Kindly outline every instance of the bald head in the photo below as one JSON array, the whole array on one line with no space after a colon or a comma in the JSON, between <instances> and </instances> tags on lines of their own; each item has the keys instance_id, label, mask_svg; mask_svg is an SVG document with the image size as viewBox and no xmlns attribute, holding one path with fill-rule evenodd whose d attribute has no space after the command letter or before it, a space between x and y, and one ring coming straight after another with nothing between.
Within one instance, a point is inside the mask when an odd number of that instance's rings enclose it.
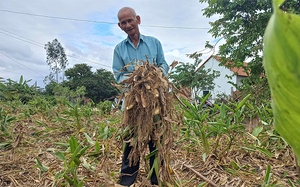
<instances>
[{"instance_id":1,"label":"bald head","mask_svg":"<svg viewBox=\"0 0 300 187\"><path fill-rule=\"evenodd\" d=\"M136 13L134 9L130 7L124 7L120 9L117 15L120 22L120 16L121 14L127 12L125 13L129 13L134 17L136 17Z\"/></svg>"}]
</instances>

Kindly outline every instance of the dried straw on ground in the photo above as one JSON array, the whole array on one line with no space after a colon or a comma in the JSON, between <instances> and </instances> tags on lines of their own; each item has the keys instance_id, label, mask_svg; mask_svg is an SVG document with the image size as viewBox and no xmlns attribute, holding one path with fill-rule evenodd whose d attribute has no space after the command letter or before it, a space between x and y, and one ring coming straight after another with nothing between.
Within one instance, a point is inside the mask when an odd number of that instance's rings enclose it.
<instances>
[{"instance_id":1,"label":"dried straw on ground","mask_svg":"<svg viewBox=\"0 0 300 187\"><path fill-rule=\"evenodd\" d=\"M124 112L122 122L130 131L127 140L133 148L130 153L129 156L130 163L136 164L140 157L140 156L144 155L150 139L154 141L157 149L158 149L157 155L157 163L163 163L159 169L159 180L166 182L171 181L170 173L171 171L169 163L170 161L170 151L173 145L174 133L174 129L172 129L173 124L178 124L179 118L174 103L174 96L170 91L173 87L173 86L164 75L161 69L149 62L143 62L140 64L136 64L135 71L131 74L129 78L122 82L127 88L123 97L125 99Z\"/></svg>"}]
</instances>

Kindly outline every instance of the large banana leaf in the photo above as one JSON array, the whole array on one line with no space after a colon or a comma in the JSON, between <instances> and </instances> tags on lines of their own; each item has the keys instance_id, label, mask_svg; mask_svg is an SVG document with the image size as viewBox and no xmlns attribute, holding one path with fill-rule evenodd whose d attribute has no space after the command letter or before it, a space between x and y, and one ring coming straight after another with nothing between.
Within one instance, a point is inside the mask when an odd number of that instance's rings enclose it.
<instances>
[{"instance_id":1,"label":"large banana leaf","mask_svg":"<svg viewBox=\"0 0 300 187\"><path fill-rule=\"evenodd\" d=\"M277 131L293 149L298 159L298 166L300 163L300 18L298 15L292 14L282 11L279 7L285 0L273 0L273 4L274 12L267 26L264 37L264 66L271 90L272 100L272 104L275 120L275 128Z\"/></svg>"}]
</instances>

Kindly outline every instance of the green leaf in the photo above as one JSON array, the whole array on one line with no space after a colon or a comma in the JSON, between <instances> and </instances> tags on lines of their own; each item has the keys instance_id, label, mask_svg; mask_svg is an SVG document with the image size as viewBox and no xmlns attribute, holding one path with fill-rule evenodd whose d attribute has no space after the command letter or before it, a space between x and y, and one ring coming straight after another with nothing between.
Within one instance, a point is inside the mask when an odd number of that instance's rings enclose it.
<instances>
[{"instance_id":1,"label":"green leaf","mask_svg":"<svg viewBox=\"0 0 300 187\"><path fill-rule=\"evenodd\" d=\"M235 162L233 161L232 160L231 165L233 168L233 169L238 170L240 169L239 165Z\"/></svg>"},{"instance_id":2,"label":"green leaf","mask_svg":"<svg viewBox=\"0 0 300 187\"><path fill-rule=\"evenodd\" d=\"M75 136L71 136L70 141L69 139L70 150L71 148L71 153L74 153L78 146L78 142L77 142L76 138L73 137Z\"/></svg>"},{"instance_id":3,"label":"green leaf","mask_svg":"<svg viewBox=\"0 0 300 187\"><path fill-rule=\"evenodd\" d=\"M252 135L256 137L262 132L263 128L262 126L258 126L254 128L252 132Z\"/></svg>"},{"instance_id":4,"label":"green leaf","mask_svg":"<svg viewBox=\"0 0 300 187\"><path fill-rule=\"evenodd\" d=\"M288 178L288 182L291 186L292 187L296 187L294 183L289 179Z\"/></svg>"},{"instance_id":5,"label":"green leaf","mask_svg":"<svg viewBox=\"0 0 300 187\"><path fill-rule=\"evenodd\" d=\"M249 102L248 103L247 101L246 105L249 109L254 110L253 104L252 106Z\"/></svg>"},{"instance_id":6,"label":"green leaf","mask_svg":"<svg viewBox=\"0 0 300 187\"><path fill-rule=\"evenodd\" d=\"M247 147L243 147L241 148L247 150L251 151L255 151L255 149Z\"/></svg>"},{"instance_id":7,"label":"green leaf","mask_svg":"<svg viewBox=\"0 0 300 187\"><path fill-rule=\"evenodd\" d=\"M36 156L36 162L37 166L41 171L42 172L47 172L49 169L50 168L42 164L38 158Z\"/></svg>"},{"instance_id":8,"label":"green leaf","mask_svg":"<svg viewBox=\"0 0 300 187\"><path fill-rule=\"evenodd\" d=\"M33 121L38 125L45 126L47 126L47 124L41 121L37 120Z\"/></svg>"},{"instance_id":9,"label":"green leaf","mask_svg":"<svg viewBox=\"0 0 300 187\"><path fill-rule=\"evenodd\" d=\"M147 155L146 156L146 160L149 160L150 158L158 153L158 149L156 147L156 149L152 151L152 152Z\"/></svg>"},{"instance_id":10,"label":"green leaf","mask_svg":"<svg viewBox=\"0 0 300 187\"><path fill-rule=\"evenodd\" d=\"M97 140L95 143L95 152L98 152L96 153L100 152L101 147L100 146L99 142Z\"/></svg>"},{"instance_id":11,"label":"green leaf","mask_svg":"<svg viewBox=\"0 0 300 187\"><path fill-rule=\"evenodd\" d=\"M93 141L91 137L86 133L83 134L85 135L86 139L91 146L95 145L95 141Z\"/></svg>"},{"instance_id":12,"label":"green leaf","mask_svg":"<svg viewBox=\"0 0 300 187\"><path fill-rule=\"evenodd\" d=\"M270 165L267 165L266 173L263 184L262 186L265 187L269 186L272 174L271 172L271 168Z\"/></svg>"},{"instance_id":13,"label":"green leaf","mask_svg":"<svg viewBox=\"0 0 300 187\"><path fill-rule=\"evenodd\" d=\"M207 155L205 154L207 153L203 153L202 156L202 161L205 162L206 162Z\"/></svg>"},{"instance_id":14,"label":"green leaf","mask_svg":"<svg viewBox=\"0 0 300 187\"><path fill-rule=\"evenodd\" d=\"M273 155L270 151L264 148L259 147L255 147L255 148L266 155L270 157L274 156Z\"/></svg>"},{"instance_id":15,"label":"green leaf","mask_svg":"<svg viewBox=\"0 0 300 187\"><path fill-rule=\"evenodd\" d=\"M80 160L80 158L85 152L89 147L88 146L81 148L81 147L79 144L76 149L72 154L72 156L70 160L69 159L69 163L73 162L74 160L74 163L78 166L79 166L81 162L80 162L79 158Z\"/></svg>"},{"instance_id":16,"label":"green leaf","mask_svg":"<svg viewBox=\"0 0 300 187\"><path fill-rule=\"evenodd\" d=\"M69 161L69 164L73 162L78 166L80 163L79 157L77 156L81 148L81 146L77 146L73 153L72 153L71 157Z\"/></svg>"},{"instance_id":17,"label":"green leaf","mask_svg":"<svg viewBox=\"0 0 300 187\"><path fill-rule=\"evenodd\" d=\"M23 85L23 76L21 74L19 81L20 86L22 83Z\"/></svg>"},{"instance_id":18,"label":"green leaf","mask_svg":"<svg viewBox=\"0 0 300 187\"><path fill-rule=\"evenodd\" d=\"M149 178L151 177L154 170L154 169L153 165L152 167L148 173L147 178L147 179L151 179Z\"/></svg>"},{"instance_id":19,"label":"green leaf","mask_svg":"<svg viewBox=\"0 0 300 187\"><path fill-rule=\"evenodd\" d=\"M159 165L157 156L154 160L153 166L154 168L155 173L158 179L159 177Z\"/></svg>"},{"instance_id":20,"label":"green leaf","mask_svg":"<svg viewBox=\"0 0 300 187\"><path fill-rule=\"evenodd\" d=\"M259 146L261 145L261 143L259 139L257 138L258 137L253 135L253 134L246 132L246 136L247 135L252 139L256 141Z\"/></svg>"},{"instance_id":21,"label":"green leaf","mask_svg":"<svg viewBox=\"0 0 300 187\"><path fill-rule=\"evenodd\" d=\"M71 178L66 174L65 173L64 177L72 187L73 185L75 182L76 181Z\"/></svg>"},{"instance_id":22,"label":"green leaf","mask_svg":"<svg viewBox=\"0 0 300 187\"><path fill-rule=\"evenodd\" d=\"M65 162L66 160L65 156L63 155L65 154L59 151L54 154L62 161Z\"/></svg>"},{"instance_id":23,"label":"green leaf","mask_svg":"<svg viewBox=\"0 0 300 187\"><path fill-rule=\"evenodd\" d=\"M85 152L89 147L90 146L86 146L84 147L80 150L76 156L78 158L80 158Z\"/></svg>"},{"instance_id":24,"label":"green leaf","mask_svg":"<svg viewBox=\"0 0 300 187\"><path fill-rule=\"evenodd\" d=\"M235 111L238 111L241 107L245 105L245 103L249 98L251 95L252 94L248 94L241 102L238 102L240 103L236 106Z\"/></svg>"},{"instance_id":25,"label":"green leaf","mask_svg":"<svg viewBox=\"0 0 300 187\"><path fill-rule=\"evenodd\" d=\"M55 142L54 145L61 146L66 148L70 146L69 145L68 143L60 142Z\"/></svg>"},{"instance_id":26,"label":"green leaf","mask_svg":"<svg viewBox=\"0 0 300 187\"><path fill-rule=\"evenodd\" d=\"M7 150L12 148L12 143L10 142L3 142L1 143L0 144L0 150L3 149L3 150Z\"/></svg>"},{"instance_id":27,"label":"green leaf","mask_svg":"<svg viewBox=\"0 0 300 187\"><path fill-rule=\"evenodd\" d=\"M96 167L94 167L90 164L89 164L85 158L82 158L83 164L82 163L83 167L84 167L88 170L92 170L91 171L96 169L94 168Z\"/></svg>"},{"instance_id":28,"label":"green leaf","mask_svg":"<svg viewBox=\"0 0 300 187\"><path fill-rule=\"evenodd\" d=\"M55 178L53 179L55 179L52 185L52 187L55 187L57 182L58 181L62 178L65 173L65 171L61 171L55 174Z\"/></svg>"},{"instance_id":29,"label":"green leaf","mask_svg":"<svg viewBox=\"0 0 300 187\"><path fill-rule=\"evenodd\" d=\"M199 184L198 183L197 187L203 187L207 185L207 182L203 182Z\"/></svg>"},{"instance_id":30,"label":"green leaf","mask_svg":"<svg viewBox=\"0 0 300 187\"><path fill-rule=\"evenodd\" d=\"M275 129L286 141L293 149L298 159L298 165L300 162L300 148L299 144L300 140L300 117L299 113L300 109L300 99L299 95L300 91L300 55L299 51L300 47L300 16L283 11L278 8L285 0L274 0L273 3L274 12L270 19L264 35L264 66L271 90L272 101L272 105L275 121Z\"/></svg>"}]
</instances>

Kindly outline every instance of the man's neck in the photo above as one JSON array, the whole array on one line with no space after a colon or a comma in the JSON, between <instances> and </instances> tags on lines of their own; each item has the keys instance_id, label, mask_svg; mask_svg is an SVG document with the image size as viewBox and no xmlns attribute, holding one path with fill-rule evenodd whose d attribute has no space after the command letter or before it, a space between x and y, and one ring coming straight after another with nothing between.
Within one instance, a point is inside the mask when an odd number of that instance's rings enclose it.
<instances>
[{"instance_id":1,"label":"man's neck","mask_svg":"<svg viewBox=\"0 0 300 187\"><path fill-rule=\"evenodd\" d=\"M131 41L134 45L136 48L137 46L139 41L140 35L141 34L135 34L131 36L129 36L129 37Z\"/></svg>"}]
</instances>

